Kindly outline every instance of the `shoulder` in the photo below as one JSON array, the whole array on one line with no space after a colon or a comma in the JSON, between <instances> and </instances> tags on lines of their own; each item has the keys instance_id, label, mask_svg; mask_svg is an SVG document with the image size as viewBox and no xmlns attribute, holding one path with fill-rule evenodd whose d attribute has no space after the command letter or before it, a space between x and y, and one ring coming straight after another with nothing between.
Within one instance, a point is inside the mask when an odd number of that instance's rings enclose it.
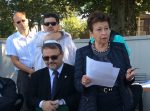
<instances>
[{"instance_id":1,"label":"shoulder","mask_svg":"<svg viewBox=\"0 0 150 111\"><path fill-rule=\"evenodd\" d=\"M115 42L111 42L110 45L112 47L121 49L126 47L125 46L124 43Z\"/></svg>"},{"instance_id":2,"label":"shoulder","mask_svg":"<svg viewBox=\"0 0 150 111\"><path fill-rule=\"evenodd\" d=\"M7 85L14 84L15 86L15 82L11 79L10 78L6 78L0 77L0 83L4 85Z\"/></svg>"},{"instance_id":3,"label":"shoulder","mask_svg":"<svg viewBox=\"0 0 150 111\"><path fill-rule=\"evenodd\" d=\"M61 32L63 36L63 37L67 38L65 37L69 38L68 37L72 39L72 37L70 33L63 31L61 31Z\"/></svg>"},{"instance_id":4,"label":"shoulder","mask_svg":"<svg viewBox=\"0 0 150 111\"><path fill-rule=\"evenodd\" d=\"M92 45L87 45L82 47L78 49L77 48L77 52L87 52L92 48L90 46Z\"/></svg>"},{"instance_id":5,"label":"shoulder","mask_svg":"<svg viewBox=\"0 0 150 111\"><path fill-rule=\"evenodd\" d=\"M40 69L36 71L32 74L32 77L39 76L44 76L44 74L48 72L48 68L46 67L41 69Z\"/></svg>"},{"instance_id":6,"label":"shoulder","mask_svg":"<svg viewBox=\"0 0 150 111\"><path fill-rule=\"evenodd\" d=\"M112 42L111 42L110 46L112 50L116 52L117 51L119 51L127 54L128 55L126 48L124 43Z\"/></svg>"},{"instance_id":7,"label":"shoulder","mask_svg":"<svg viewBox=\"0 0 150 111\"><path fill-rule=\"evenodd\" d=\"M18 34L16 31L15 33L14 33L7 38L7 41L11 41L15 38L17 38Z\"/></svg>"},{"instance_id":8,"label":"shoulder","mask_svg":"<svg viewBox=\"0 0 150 111\"><path fill-rule=\"evenodd\" d=\"M74 69L74 66L66 63L64 63L64 67L71 69Z\"/></svg>"},{"instance_id":9,"label":"shoulder","mask_svg":"<svg viewBox=\"0 0 150 111\"><path fill-rule=\"evenodd\" d=\"M74 74L75 68L75 67L66 63L65 62L62 70L62 72L67 74L69 75L72 74L70 75Z\"/></svg>"}]
</instances>

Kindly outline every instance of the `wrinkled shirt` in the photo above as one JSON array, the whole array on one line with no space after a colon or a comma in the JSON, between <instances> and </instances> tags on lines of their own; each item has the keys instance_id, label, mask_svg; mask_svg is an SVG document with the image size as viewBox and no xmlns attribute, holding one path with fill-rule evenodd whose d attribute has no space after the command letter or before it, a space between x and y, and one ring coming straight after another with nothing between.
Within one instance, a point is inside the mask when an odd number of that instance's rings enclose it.
<instances>
[{"instance_id":1,"label":"wrinkled shirt","mask_svg":"<svg viewBox=\"0 0 150 111\"><path fill-rule=\"evenodd\" d=\"M13 34L8 37L6 41L6 50L5 54L8 56L12 56L10 55L14 56L18 57L18 58L20 62L28 67L32 68L33 66L34 55L35 49L35 33L31 32L30 31L27 37L26 37L22 35L18 32L17 32Z\"/></svg>"}]
</instances>

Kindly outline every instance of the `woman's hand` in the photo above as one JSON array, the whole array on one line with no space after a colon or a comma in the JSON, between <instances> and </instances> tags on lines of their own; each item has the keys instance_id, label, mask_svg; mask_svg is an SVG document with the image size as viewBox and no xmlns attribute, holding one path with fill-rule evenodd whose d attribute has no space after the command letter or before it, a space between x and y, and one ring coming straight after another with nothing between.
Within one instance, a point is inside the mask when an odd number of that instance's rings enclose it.
<instances>
[{"instance_id":1,"label":"woman's hand","mask_svg":"<svg viewBox=\"0 0 150 111\"><path fill-rule=\"evenodd\" d=\"M83 75L81 81L81 82L85 87L89 87L88 86L91 82L90 78L86 75Z\"/></svg>"},{"instance_id":2,"label":"woman's hand","mask_svg":"<svg viewBox=\"0 0 150 111\"><path fill-rule=\"evenodd\" d=\"M134 78L135 74L135 69L130 68L130 69L127 70L126 78L129 82L130 81Z\"/></svg>"}]
</instances>

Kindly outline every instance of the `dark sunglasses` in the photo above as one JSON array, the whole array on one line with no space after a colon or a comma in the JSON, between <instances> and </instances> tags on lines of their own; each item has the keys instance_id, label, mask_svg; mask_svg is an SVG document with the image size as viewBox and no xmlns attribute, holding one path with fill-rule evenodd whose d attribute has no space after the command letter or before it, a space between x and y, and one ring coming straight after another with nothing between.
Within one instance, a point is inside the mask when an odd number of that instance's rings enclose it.
<instances>
[{"instance_id":1,"label":"dark sunglasses","mask_svg":"<svg viewBox=\"0 0 150 111\"><path fill-rule=\"evenodd\" d=\"M25 22L25 20L21 20L16 22L18 24L20 24L21 22Z\"/></svg>"},{"instance_id":2,"label":"dark sunglasses","mask_svg":"<svg viewBox=\"0 0 150 111\"><path fill-rule=\"evenodd\" d=\"M57 22L45 22L44 25L47 26L51 26L49 25L53 26L57 25Z\"/></svg>"},{"instance_id":3,"label":"dark sunglasses","mask_svg":"<svg viewBox=\"0 0 150 111\"><path fill-rule=\"evenodd\" d=\"M57 60L60 54L58 55L53 55L49 57L50 56L42 56L43 60L45 61L49 61L50 58L52 61Z\"/></svg>"}]
</instances>

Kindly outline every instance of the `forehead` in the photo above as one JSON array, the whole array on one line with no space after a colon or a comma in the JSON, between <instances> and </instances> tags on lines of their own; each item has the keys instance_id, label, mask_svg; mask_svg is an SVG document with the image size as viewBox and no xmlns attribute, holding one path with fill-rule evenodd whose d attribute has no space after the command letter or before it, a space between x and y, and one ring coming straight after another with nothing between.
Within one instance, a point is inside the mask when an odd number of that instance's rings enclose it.
<instances>
[{"instance_id":1,"label":"forehead","mask_svg":"<svg viewBox=\"0 0 150 111\"><path fill-rule=\"evenodd\" d=\"M20 13L16 13L13 17L13 20L16 21L24 19L26 19L26 16L24 14Z\"/></svg>"},{"instance_id":2,"label":"forehead","mask_svg":"<svg viewBox=\"0 0 150 111\"><path fill-rule=\"evenodd\" d=\"M97 22L93 24L93 28L104 27L109 27L109 25L107 21L103 21L105 22Z\"/></svg>"},{"instance_id":3,"label":"forehead","mask_svg":"<svg viewBox=\"0 0 150 111\"><path fill-rule=\"evenodd\" d=\"M60 51L59 49L53 49L46 47L48 48L44 48L43 51L43 55L50 55L48 56L53 55L57 55L61 52Z\"/></svg>"},{"instance_id":4,"label":"forehead","mask_svg":"<svg viewBox=\"0 0 150 111\"><path fill-rule=\"evenodd\" d=\"M45 17L44 22L56 22L56 18L52 17L48 17L50 18L46 18Z\"/></svg>"}]
</instances>

